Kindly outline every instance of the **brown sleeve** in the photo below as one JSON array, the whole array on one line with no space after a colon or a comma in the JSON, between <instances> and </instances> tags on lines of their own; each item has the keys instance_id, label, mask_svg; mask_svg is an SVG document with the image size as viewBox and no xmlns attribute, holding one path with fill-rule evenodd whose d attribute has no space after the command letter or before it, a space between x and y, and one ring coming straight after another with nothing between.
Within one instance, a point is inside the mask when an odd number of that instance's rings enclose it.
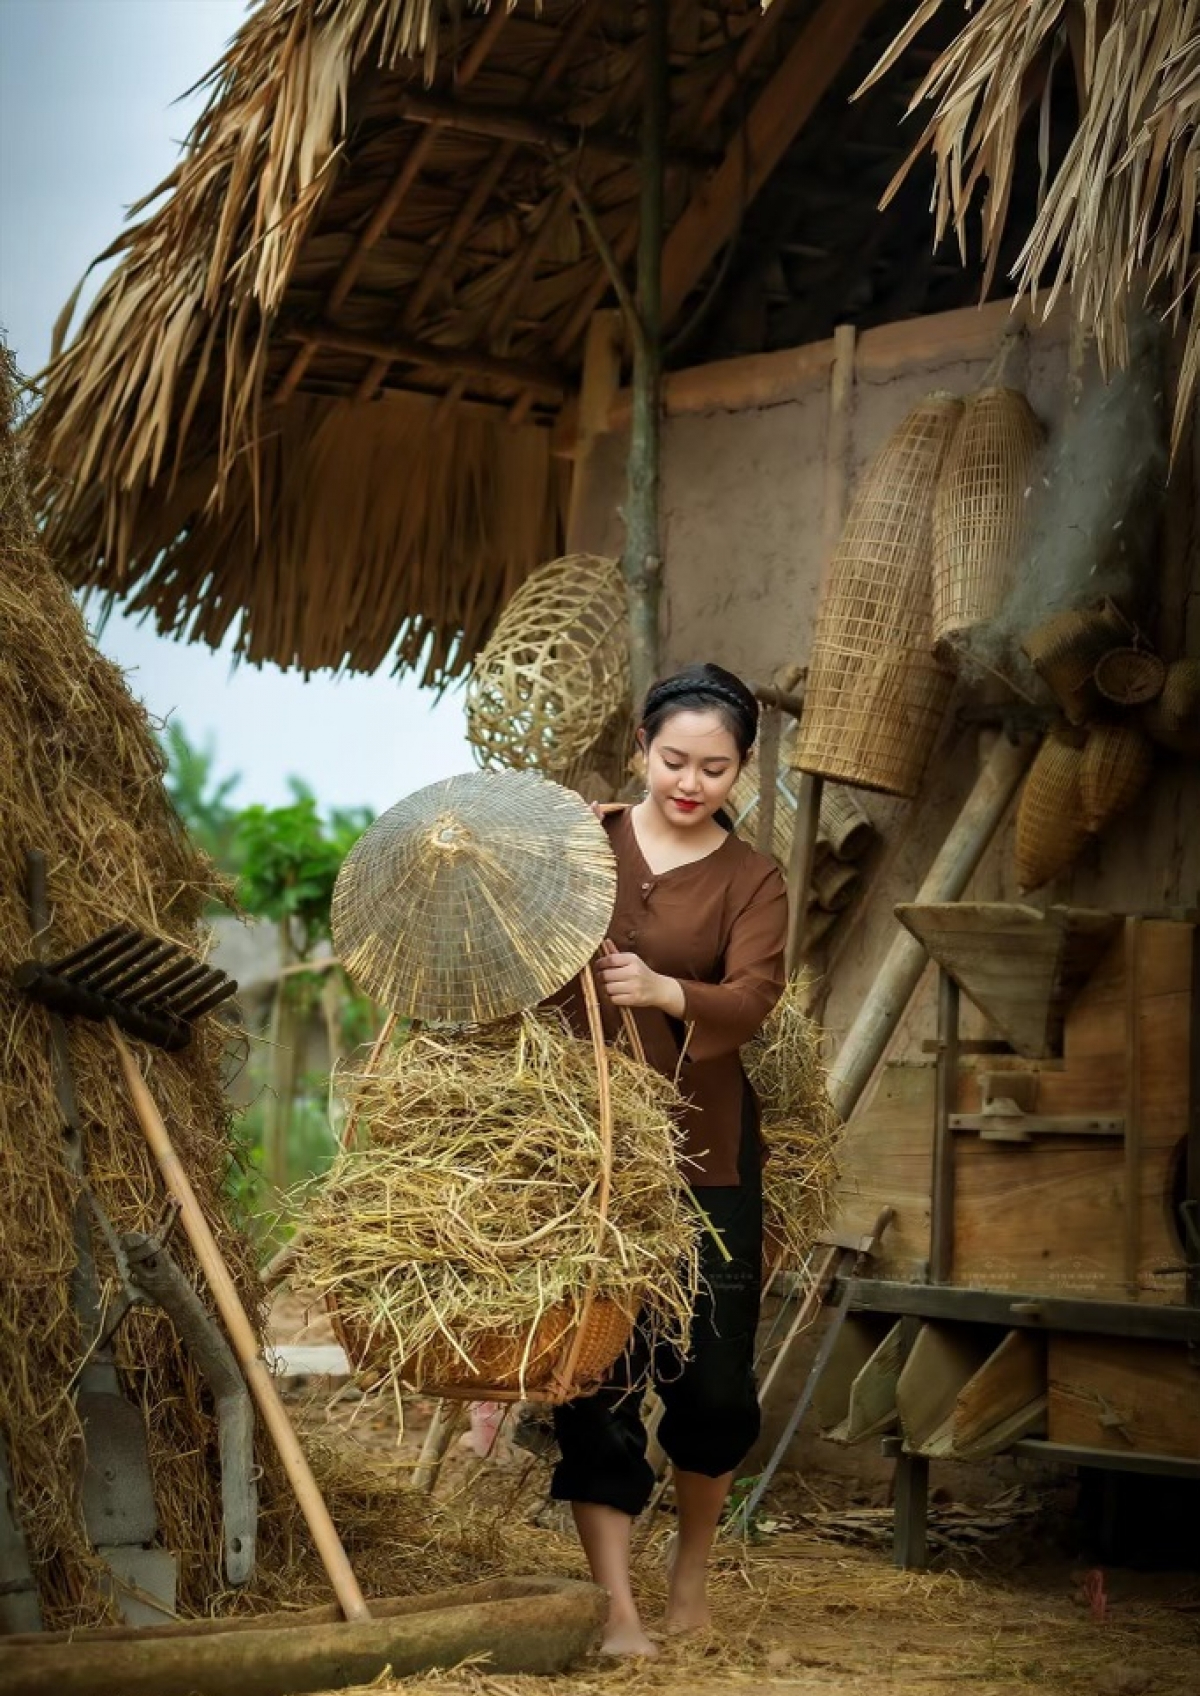
<instances>
[{"instance_id":1,"label":"brown sleeve","mask_svg":"<svg viewBox=\"0 0 1200 1696\"><path fill-rule=\"evenodd\" d=\"M781 874L772 866L734 922L726 948L723 979L718 984L680 979L685 1001L684 1018L692 1027L686 1052L689 1059L700 1062L737 1050L755 1035L782 994L785 982L784 960L787 930L787 893Z\"/></svg>"}]
</instances>

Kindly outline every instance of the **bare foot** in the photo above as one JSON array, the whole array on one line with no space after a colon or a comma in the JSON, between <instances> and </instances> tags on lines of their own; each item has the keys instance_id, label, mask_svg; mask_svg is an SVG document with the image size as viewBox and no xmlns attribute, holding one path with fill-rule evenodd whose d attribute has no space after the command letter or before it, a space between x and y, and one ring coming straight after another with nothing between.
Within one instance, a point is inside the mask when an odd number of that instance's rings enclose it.
<instances>
[{"instance_id":1,"label":"bare foot","mask_svg":"<svg viewBox=\"0 0 1200 1696\"><path fill-rule=\"evenodd\" d=\"M707 1597L704 1567L694 1572L679 1567L677 1537L672 1536L666 1549L666 1566L668 1582L668 1596L664 1627L668 1635L674 1636L694 1634L710 1630L712 1621Z\"/></svg>"},{"instance_id":2,"label":"bare foot","mask_svg":"<svg viewBox=\"0 0 1200 1696\"><path fill-rule=\"evenodd\" d=\"M635 1615L633 1619L609 1620L600 1647L601 1653L616 1657L631 1657L654 1658L660 1652Z\"/></svg>"}]
</instances>

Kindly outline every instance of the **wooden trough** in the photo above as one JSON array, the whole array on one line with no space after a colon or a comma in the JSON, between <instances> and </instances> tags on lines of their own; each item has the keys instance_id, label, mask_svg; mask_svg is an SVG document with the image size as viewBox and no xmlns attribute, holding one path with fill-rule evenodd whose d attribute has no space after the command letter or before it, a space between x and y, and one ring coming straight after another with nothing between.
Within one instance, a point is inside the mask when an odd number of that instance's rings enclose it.
<instances>
[{"instance_id":1,"label":"wooden trough","mask_svg":"<svg viewBox=\"0 0 1200 1696\"><path fill-rule=\"evenodd\" d=\"M8 1696L237 1696L289 1696L371 1684L387 1670L396 1678L486 1655L489 1672L549 1675L563 1672L596 1644L607 1609L606 1593L590 1583L554 1578L494 1579L425 1596L371 1602L371 1620L347 1624L336 1605L299 1612L217 1621L187 1621L143 1631L123 1627L0 1639L0 1689Z\"/></svg>"}]
</instances>

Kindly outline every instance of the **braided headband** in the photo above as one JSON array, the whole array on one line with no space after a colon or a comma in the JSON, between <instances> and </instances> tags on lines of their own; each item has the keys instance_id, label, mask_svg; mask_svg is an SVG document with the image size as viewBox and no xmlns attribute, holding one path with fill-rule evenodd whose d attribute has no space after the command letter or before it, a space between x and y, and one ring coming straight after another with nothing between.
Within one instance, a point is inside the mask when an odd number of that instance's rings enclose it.
<instances>
[{"instance_id":1,"label":"braided headband","mask_svg":"<svg viewBox=\"0 0 1200 1696\"><path fill-rule=\"evenodd\" d=\"M708 696L726 703L742 714L752 709L755 725L758 719L758 706L751 696L749 701L732 689L718 682L679 680L668 681L654 687L647 696L644 709L644 714L671 700L685 696Z\"/></svg>"}]
</instances>

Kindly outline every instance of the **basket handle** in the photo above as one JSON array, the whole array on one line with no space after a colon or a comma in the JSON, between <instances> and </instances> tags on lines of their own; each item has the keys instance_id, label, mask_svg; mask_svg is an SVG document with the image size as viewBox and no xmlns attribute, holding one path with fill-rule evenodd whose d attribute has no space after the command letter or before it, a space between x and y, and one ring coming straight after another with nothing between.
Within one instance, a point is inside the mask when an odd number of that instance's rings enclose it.
<instances>
[{"instance_id":1,"label":"basket handle","mask_svg":"<svg viewBox=\"0 0 1200 1696\"><path fill-rule=\"evenodd\" d=\"M597 1071L598 1095L602 1163L597 1201L598 1220L595 1258L590 1285L584 1295L576 1322L562 1358L553 1371L554 1390L563 1397L569 1392L582 1348L585 1330L595 1298L595 1286L611 1194L614 1129L611 1096L609 1059L593 971L589 963L579 974Z\"/></svg>"},{"instance_id":2,"label":"basket handle","mask_svg":"<svg viewBox=\"0 0 1200 1696\"><path fill-rule=\"evenodd\" d=\"M631 1009L623 1005L619 1010L622 1024L634 1059L642 1065L648 1064L643 1042ZM618 952L611 938L605 938L601 945L600 952L607 957Z\"/></svg>"}]
</instances>

